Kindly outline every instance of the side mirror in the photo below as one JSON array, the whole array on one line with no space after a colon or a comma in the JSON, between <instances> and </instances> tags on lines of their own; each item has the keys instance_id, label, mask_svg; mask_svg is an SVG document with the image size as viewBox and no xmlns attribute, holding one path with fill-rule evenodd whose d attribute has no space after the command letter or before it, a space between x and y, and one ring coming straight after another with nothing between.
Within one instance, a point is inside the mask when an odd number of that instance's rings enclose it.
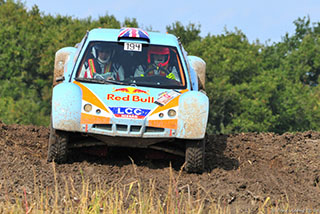
<instances>
[{"instance_id":1,"label":"side mirror","mask_svg":"<svg viewBox=\"0 0 320 214\"><path fill-rule=\"evenodd\" d=\"M63 48L57 51L55 55L55 60L53 78L53 87L59 83L60 82L64 80L64 76L65 68L66 64L70 57L70 55L76 51L76 48L70 47L65 47L67 48Z\"/></svg>"},{"instance_id":2,"label":"side mirror","mask_svg":"<svg viewBox=\"0 0 320 214\"><path fill-rule=\"evenodd\" d=\"M204 60L199 57L195 56L188 56L188 61L189 59L190 64L194 70L197 74L199 82L199 89L205 89L206 73L206 64Z\"/></svg>"},{"instance_id":3,"label":"side mirror","mask_svg":"<svg viewBox=\"0 0 320 214\"><path fill-rule=\"evenodd\" d=\"M65 80L65 77L64 76L60 76L56 78L55 81L57 82L61 82Z\"/></svg>"}]
</instances>

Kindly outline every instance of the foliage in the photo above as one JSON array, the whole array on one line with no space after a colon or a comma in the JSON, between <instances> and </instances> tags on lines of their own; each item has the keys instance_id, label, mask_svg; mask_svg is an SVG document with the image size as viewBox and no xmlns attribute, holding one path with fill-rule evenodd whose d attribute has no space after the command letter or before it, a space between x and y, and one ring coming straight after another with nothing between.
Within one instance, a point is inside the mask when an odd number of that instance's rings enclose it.
<instances>
[{"instance_id":1,"label":"foliage","mask_svg":"<svg viewBox=\"0 0 320 214\"><path fill-rule=\"evenodd\" d=\"M275 132L280 133L291 131L319 130L320 118L319 102L320 94L319 82L320 68L320 23L311 23L309 17L298 18L293 23L296 27L294 35L285 34L281 42L270 44L249 43L246 37L240 30L226 31L220 35L209 35L201 39L200 32L200 25L190 24L184 26L178 21L167 27L167 32L177 35L189 54L198 56L206 61L207 68L206 91L210 101L210 111L208 129L208 133L261 132ZM119 28L123 26L138 27L138 21L134 18L126 18L122 24L112 15L101 16L97 20L93 20L89 17L85 19L76 19L71 17L58 15L54 17L41 13L36 5L28 12L22 2L10 0L0 0L0 119L7 123L45 125L49 123L52 78L55 52L63 47L73 46L81 40L87 30L98 27L111 28Z\"/></svg>"},{"instance_id":2,"label":"foliage","mask_svg":"<svg viewBox=\"0 0 320 214\"><path fill-rule=\"evenodd\" d=\"M243 84L247 84L251 82L253 77L258 75L260 70L259 65L261 61L259 54L259 45L250 44L244 35L239 31L234 33L230 32L226 32L226 35L214 36L209 35L201 41L195 42L189 45L188 50L191 55L195 55L201 57L206 61L207 69L206 90L209 96L210 102L210 113L209 122L210 126L209 131L213 133L218 132L230 132L230 123L232 123L234 116L238 114L239 108L241 104L241 97L239 93L239 89L236 86Z\"/></svg>"},{"instance_id":3,"label":"foliage","mask_svg":"<svg viewBox=\"0 0 320 214\"><path fill-rule=\"evenodd\" d=\"M101 17L96 21L91 21L90 18L81 20L59 15L56 17L49 15L47 16L40 13L38 7L34 6L30 11L27 11L21 2L7 1L0 5L0 22L1 26L0 33L0 95L0 103L6 103L0 106L0 119L7 123L14 123L44 125L49 123L52 78L54 62L55 52L59 49L66 46L73 46L81 40L87 30L98 27L120 28L120 22L116 20L114 16L105 16ZM132 20L133 25L135 20Z\"/></svg>"},{"instance_id":4,"label":"foliage","mask_svg":"<svg viewBox=\"0 0 320 214\"><path fill-rule=\"evenodd\" d=\"M168 33L173 34L180 38L180 41L186 46L195 41L199 41L201 40L200 33L200 25L196 26L196 25L191 23L189 24L185 27L179 22L178 21L169 26L167 26L166 29Z\"/></svg>"},{"instance_id":5,"label":"foliage","mask_svg":"<svg viewBox=\"0 0 320 214\"><path fill-rule=\"evenodd\" d=\"M266 132L270 131L280 133L291 131L319 130L319 100L318 96L319 92L318 79L320 73L319 62L319 23L311 27L308 19L304 18L294 22L296 26L296 34L290 37L286 35L282 42L266 46L259 44L250 44L241 31L230 32L226 31L224 35L212 36L208 35L203 40L191 43L187 48L190 54L199 56L207 62L207 71L206 90L210 100L209 133L260 132Z\"/></svg>"},{"instance_id":6,"label":"foliage","mask_svg":"<svg viewBox=\"0 0 320 214\"><path fill-rule=\"evenodd\" d=\"M135 28L139 27L138 24L137 20L135 18L131 19L129 18L125 18L125 20L123 24L124 27L137 27Z\"/></svg>"}]
</instances>

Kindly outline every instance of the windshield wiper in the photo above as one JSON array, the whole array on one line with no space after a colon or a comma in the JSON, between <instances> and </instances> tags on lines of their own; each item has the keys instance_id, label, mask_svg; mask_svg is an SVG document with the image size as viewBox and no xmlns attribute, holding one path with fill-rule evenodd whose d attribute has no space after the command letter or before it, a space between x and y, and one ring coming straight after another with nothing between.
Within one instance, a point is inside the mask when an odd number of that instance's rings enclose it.
<instances>
[{"instance_id":1,"label":"windshield wiper","mask_svg":"<svg viewBox=\"0 0 320 214\"><path fill-rule=\"evenodd\" d=\"M74 78L78 81L88 82L95 83L104 84L108 83L111 84L124 85L128 85L128 83L121 82L114 80L99 79L79 78Z\"/></svg>"},{"instance_id":2,"label":"windshield wiper","mask_svg":"<svg viewBox=\"0 0 320 214\"><path fill-rule=\"evenodd\" d=\"M120 82L116 80L105 80L107 79L103 80L108 83L116 84L121 85L128 85L128 83Z\"/></svg>"},{"instance_id":3,"label":"windshield wiper","mask_svg":"<svg viewBox=\"0 0 320 214\"><path fill-rule=\"evenodd\" d=\"M160 84L150 83L145 82L141 82L139 83L135 83L136 86L148 87L157 88L166 88L176 90L185 88L184 86L170 85L162 84L158 83Z\"/></svg>"}]
</instances>

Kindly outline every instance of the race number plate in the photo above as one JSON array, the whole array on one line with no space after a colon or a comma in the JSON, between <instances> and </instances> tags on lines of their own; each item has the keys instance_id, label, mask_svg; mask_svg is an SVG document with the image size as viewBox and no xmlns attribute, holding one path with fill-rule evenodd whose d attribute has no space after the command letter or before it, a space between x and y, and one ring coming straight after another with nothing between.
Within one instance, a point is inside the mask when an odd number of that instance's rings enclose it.
<instances>
[{"instance_id":1,"label":"race number plate","mask_svg":"<svg viewBox=\"0 0 320 214\"><path fill-rule=\"evenodd\" d=\"M142 44L140 43L124 43L124 50L127 51L136 51L141 52L142 50Z\"/></svg>"}]
</instances>

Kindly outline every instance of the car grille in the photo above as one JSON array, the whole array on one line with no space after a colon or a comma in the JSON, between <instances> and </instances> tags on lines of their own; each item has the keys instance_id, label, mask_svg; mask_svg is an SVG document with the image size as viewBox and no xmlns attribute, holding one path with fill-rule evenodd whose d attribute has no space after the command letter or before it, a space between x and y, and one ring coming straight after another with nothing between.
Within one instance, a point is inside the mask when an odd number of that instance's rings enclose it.
<instances>
[{"instance_id":1,"label":"car grille","mask_svg":"<svg viewBox=\"0 0 320 214\"><path fill-rule=\"evenodd\" d=\"M160 128L152 127L147 126L145 130L146 133L155 133L164 132L164 128Z\"/></svg>"},{"instance_id":2,"label":"car grille","mask_svg":"<svg viewBox=\"0 0 320 214\"><path fill-rule=\"evenodd\" d=\"M112 131L112 124L95 124L94 123L93 128L107 130L108 131Z\"/></svg>"},{"instance_id":3,"label":"car grille","mask_svg":"<svg viewBox=\"0 0 320 214\"><path fill-rule=\"evenodd\" d=\"M114 124L116 132L128 132L129 129L129 133L140 133L141 130L143 126L137 125L130 125L118 124ZM112 131L113 124L95 124L91 127L94 129L101 129L107 131ZM163 128L158 128L154 127L146 126L144 132L147 133L160 133L165 131L165 129Z\"/></svg>"}]
</instances>

